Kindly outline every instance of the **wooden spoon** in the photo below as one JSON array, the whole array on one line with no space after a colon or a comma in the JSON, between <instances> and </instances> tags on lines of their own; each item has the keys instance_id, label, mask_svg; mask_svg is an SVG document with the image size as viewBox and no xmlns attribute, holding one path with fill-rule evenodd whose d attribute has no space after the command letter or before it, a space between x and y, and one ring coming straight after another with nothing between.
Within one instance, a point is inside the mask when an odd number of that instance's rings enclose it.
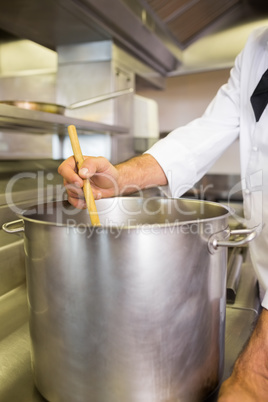
<instances>
[{"instance_id":1,"label":"wooden spoon","mask_svg":"<svg viewBox=\"0 0 268 402\"><path fill-rule=\"evenodd\" d=\"M92 226L101 226L95 202L94 198L89 179L83 179L84 183L83 188L85 198ZM81 150L77 134L76 127L73 125L68 126L68 131L73 151L78 170L80 169L82 164L84 160Z\"/></svg>"}]
</instances>

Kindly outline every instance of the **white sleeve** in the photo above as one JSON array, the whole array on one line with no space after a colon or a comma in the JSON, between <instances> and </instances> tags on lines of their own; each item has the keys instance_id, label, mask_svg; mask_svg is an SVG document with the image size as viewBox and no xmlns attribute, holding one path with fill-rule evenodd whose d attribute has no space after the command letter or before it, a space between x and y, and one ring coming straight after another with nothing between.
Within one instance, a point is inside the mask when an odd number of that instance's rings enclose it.
<instances>
[{"instance_id":1,"label":"white sleeve","mask_svg":"<svg viewBox=\"0 0 268 402\"><path fill-rule=\"evenodd\" d=\"M213 100L208 107L203 116L182 127L178 128L173 131L165 138L159 141L146 152L152 155L160 164L166 175L171 193L173 197L179 197L196 183L209 169L213 164L221 155L235 140L239 136L240 120L240 71L241 53L236 59L234 68L232 70L228 83L222 86Z\"/></svg>"}]
</instances>

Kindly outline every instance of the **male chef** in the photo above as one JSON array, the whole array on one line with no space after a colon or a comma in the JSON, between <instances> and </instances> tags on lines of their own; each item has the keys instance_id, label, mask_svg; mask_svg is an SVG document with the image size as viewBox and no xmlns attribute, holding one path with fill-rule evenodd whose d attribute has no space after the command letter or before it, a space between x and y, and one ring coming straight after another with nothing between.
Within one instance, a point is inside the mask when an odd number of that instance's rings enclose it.
<instances>
[{"instance_id":1,"label":"male chef","mask_svg":"<svg viewBox=\"0 0 268 402\"><path fill-rule=\"evenodd\" d=\"M93 192L96 199L129 193L146 187L168 185L173 197L178 197L191 187L203 176L226 149L239 137L240 141L241 171L241 179L243 190L245 218L249 226L263 226L261 233L250 245L251 257L261 285L265 291L261 302L263 309L251 338L235 365L231 377L224 382L220 389L219 402L268 402L268 396L268 106L268 72L264 74L268 68L268 28L260 28L252 33L243 50L237 57L228 82L222 86L202 117L198 118L187 125L174 130L165 138L159 141L144 154L114 167L103 157L86 157L81 169L76 174L74 158L70 157L60 165L59 172L64 178L70 203L77 207L83 206L83 178L91 178Z\"/></svg>"}]
</instances>

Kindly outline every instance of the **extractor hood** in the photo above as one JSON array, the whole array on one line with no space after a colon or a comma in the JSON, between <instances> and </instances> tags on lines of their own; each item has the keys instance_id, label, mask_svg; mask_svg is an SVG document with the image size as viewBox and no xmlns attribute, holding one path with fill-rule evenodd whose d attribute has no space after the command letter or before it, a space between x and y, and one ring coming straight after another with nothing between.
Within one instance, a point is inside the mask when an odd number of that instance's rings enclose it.
<instances>
[{"instance_id":1,"label":"extractor hood","mask_svg":"<svg viewBox=\"0 0 268 402\"><path fill-rule=\"evenodd\" d=\"M140 18L123 0L27 0L10 0L1 4L0 11L0 29L10 33L20 38L28 39L49 48L54 50L61 45L98 41L112 39L123 48L163 75L173 70L178 66L180 53L179 49L175 49L177 56L168 47L173 45L173 41L165 34L165 43L147 23L144 19L144 12Z\"/></svg>"},{"instance_id":2,"label":"extractor hood","mask_svg":"<svg viewBox=\"0 0 268 402\"><path fill-rule=\"evenodd\" d=\"M205 37L244 22L251 22L268 16L266 0L172 0L166 1L156 0L25 0L10 0L1 3L0 12L0 29L20 38L28 39L54 50L62 45L113 39L120 46L164 76L178 70L184 61L184 54L192 46Z\"/></svg>"}]
</instances>

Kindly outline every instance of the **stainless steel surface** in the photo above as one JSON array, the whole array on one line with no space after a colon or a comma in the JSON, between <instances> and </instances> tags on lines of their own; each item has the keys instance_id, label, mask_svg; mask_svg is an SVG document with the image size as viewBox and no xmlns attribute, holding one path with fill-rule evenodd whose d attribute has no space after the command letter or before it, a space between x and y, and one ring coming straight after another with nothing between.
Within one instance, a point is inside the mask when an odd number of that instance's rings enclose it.
<instances>
[{"instance_id":1,"label":"stainless steel surface","mask_svg":"<svg viewBox=\"0 0 268 402\"><path fill-rule=\"evenodd\" d=\"M15 76L7 77L1 77L1 99L8 102L14 103L14 99L34 100L36 102L18 102L19 105L30 108L37 107L45 108L43 113L37 110L22 109L8 105L0 104L0 127L1 131L0 146L0 159L19 159L44 158L65 159L72 154L65 139L66 127L70 124L75 124L78 130L78 134L84 136L82 140L87 146L88 152L94 156L103 155L115 164L123 158L128 160L134 153L131 129L133 112L132 107L132 94L134 83L134 74L130 68L131 63L126 64L126 52L109 42L105 48L109 54L99 60L93 62L88 56L95 44L84 44L76 47L84 49L84 60L72 60L70 54L66 61L66 55L73 52L73 46L61 46L58 50L59 55L63 54L60 64L54 63L55 71L49 74L36 69L34 64L37 45L31 44L30 50L26 47L29 60L29 71L18 71ZM91 104L78 109L65 109L65 116L55 113L51 116L48 111L59 112L57 105L71 105L82 99L90 99ZM2 47L10 49L5 56L13 61L16 54L17 41L13 41ZM105 102L101 102L107 95L109 99Z\"/></svg>"},{"instance_id":2,"label":"stainless steel surface","mask_svg":"<svg viewBox=\"0 0 268 402\"><path fill-rule=\"evenodd\" d=\"M253 240L259 234L261 229L260 226L256 226L256 227L248 229L236 229L229 231L228 236L224 236L226 237L222 239L221 235L221 240L218 236L222 234L213 234L209 240L209 248L213 253L213 250L217 250L219 246L220 247L237 247L244 246ZM230 238L229 237L234 239L226 240L226 238Z\"/></svg>"},{"instance_id":3,"label":"stainless steel surface","mask_svg":"<svg viewBox=\"0 0 268 402\"><path fill-rule=\"evenodd\" d=\"M108 102L98 102L82 108L70 109L66 109L66 116L84 119L85 120L96 120L101 123L126 127L130 128L132 125L133 112L132 101L133 101L132 90L135 86L135 79L132 67L126 63L126 52L120 51L120 58L117 58L118 48L113 43L109 43L109 58L107 61L107 55L100 56L99 60L92 61L89 55L94 44L80 44L79 48L82 47L84 56L80 56L78 60L76 58L77 51L75 51L76 46L62 46L56 50L59 55L59 59L57 75L57 103L64 105L74 104L78 102L82 99L94 99L98 98L100 94L119 93L120 95L113 98Z\"/></svg>"},{"instance_id":4,"label":"stainless steel surface","mask_svg":"<svg viewBox=\"0 0 268 402\"><path fill-rule=\"evenodd\" d=\"M132 92L135 85L135 78L132 64L128 60L126 52L120 51L116 45L108 42L99 44L102 49L104 49L104 54L94 52L96 45L95 43L80 44L76 46L62 46L57 49L59 60L57 76L57 103L67 105L76 103L82 99L86 99L91 98L100 100L99 94L115 93L116 96L105 102L99 102L80 108L74 109L68 108L66 111L66 116L91 121L96 121L113 126L125 127L125 135L115 136L107 136L99 140L99 148L97 143L96 145L97 138L92 139L92 135L85 139L88 145L88 154L96 152L93 156L103 155L113 163L128 159L134 155L132 130L133 112L133 97ZM65 158L73 154L70 148L68 153L69 141L63 137L62 142L63 153L60 157ZM96 56L92 62L92 49ZM83 149L87 149L84 145Z\"/></svg>"},{"instance_id":5,"label":"stainless steel surface","mask_svg":"<svg viewBox=\"0 0 268 402\"><path fill-rule=\"evenodd\" d=\"M1 402L21 401L26 402L39 402L44 400L34 386L31 367L30 352L29 325L28 320L28 311L26 291L25 283L0 297L0 368L0 398Z\"/></svg>"},{"instance_id":6,"label":"stainless steel surface","mask_svg":"<svg viewBox=\"0 0 268 402\"><path fill-rule=\"evenodd\" d=\"M26 295L26 286L24 284L6 295L5 297L0 297L0 380L0 398L1 402L9 402L13 401L28 402L43 402L45 400L38 391L35 386L31 368L30 349L30 341L27 304ZM250 261L246 261L242 266L241 275L241 279L236 301L232 306L227 305L226 313L225 356L225 362L223 379L227 378L230 374L232 367L237 356L250 335L253 324L258 315L259 308L258 289L256 277ZM217 398L217 391L205 402L216 402Z\"/></svg>"},{"instance_id":7,"label":"stainless steel surface","mask_svg":"<svg viewBox=\"0 0 268 402\"><path fill-rule=\"evenodd\" d=\"M58 65L73 63L75 59L76 63L91 63L106 62L111 60L115 60L117 65L124 66L125 70L135 74L136 82L140 79L150 87L158 89L165 89L166 83L165 77L158 73L150 67L114 43L113 41L104 40L102 41L82 43L77 43L73 45L63 45L57 47ZM106 75L103 74L103 78L106 79ZM95 83L90 82L95 86Z\"/></svg>"},{"instance_id":8,"label":"stainless steel surface","mask_svg":"<svg viewBox=\"0 0 268 402\"><path fill-rule=\"evenodd\" d=\"M236 296L239 284L241 273L241 269L243 261L243 256L240 248L235 248L232 252L230 257L228 261L227 272L227 287L226 285L227 291L226 295L227 299L227 303L234 303L235 301Z\"/></svg>"},{"instance_id":9,"label":"stainless steel surface","mask_svg":"<svg viewBox=\"0 0 268 402\"><path fill-rule=\"evenodd\" d=\"M0 105L0 125L1 129L6 129L15 130L18 135L22 132L40 134L45 134L50 133L63 135L67 135L67 126L71 124L75 125L80 134L92 132L123 134L128 132L128 128L85 120L49 113L32 110L21 109L17 107L8 105Z\"/></svg>"},{"instance_id":10,"label":"stainless steel surface","mask_svg":"<svg viewBox=\"0 0 268 402\"><path fill-rule=\"evenodd\" d=\"M24 8L18 0L13 0L9 3L2 6L0 18L0 27L18 37L25 37L48 48L55 49L61 45L81 43L111 39L116 41L123 48L163 75L168 71L174 70L179 62L167 46L168 43L172 44L170 37L163 32L165 43L157 36L152 28L147 26L147 22L140 19L122 2L118 0L85 1L79 2L72 0L65 0L63 5L62 1L48 0L44 3L40 0L28 1ZM19 18L14 12L14 8L18 12ZM50 21L49 25L43 21ZM179 54L179 49L175 49Z\"/></svg>"},{"instance_id":11,"label":"stainless steel surface","mask_svg":"<svg viewBox=\"0 0 268 402\"><path fill-rule=\"evenodd\" d=\"M46 210L24 215L26 260L34 377L38 388L49 401L88 401L88 394L94 402L126 400L131 401L155 401L180 399L186 402L200 401L214 389L221 380L223 367L225 307L226 249L221 249L212 255L208 252L207 241L212 232L217 232L226 228L229 214L227 209L217 204L196 201L163 199L145 200L129 197L107 200L98 200L97 207L103 227L96 230L86 225L89 221L86 211L78 211L64 203L50 204Z\"/></svg>"},{"instance_id":12,"label":"stainless steel surface","mask_svg":"<svg viewBox=\"0 0 268 402\"><path fill-rule=\"evenodd\" d=\"M137 154L141 154L141 153L145 152L156 143L159 139L157 138L136 138L138 137L134 138L134 149Z\"/></svg>"},{"instance_id":13,"label":"stainless steel surface","mask_svg":"<svg viewBox=\"0 0 268 402\"><path fill-rule=\"evenodd\" d=\"M21 283L25 282L25 271L23 241L23 239L18 236L9 236L2 230L0 230L0 260L1 264L0 273L1 278L0 285L0 297L21 284Z\"/></svg>"},{"instance_id":14,"label":"stainless steel surface","mask_svg":"<svg viewBox=\"0 0 268 402\"><path fill-rule=\"evenodd\" d=\"M113 39L129 52L145 62L164 75L169 71L174 71L176 64L182 59L181 50L203 36L237 25L263 18L267 14L266 10L256 11L255 7L260 1L249 0L245 1L241 0L204 0L200 1L192 0L165 2L160 2L156 0L123 0L102 0L97 2L93 0L82 1L68 0L62 1L48 0L44 2L37 0L27 0L27 7L18 0L13 0L1 6L0 27L18 37L28 38L33 41L49 48L54 49L61 45L81 43ZM49 25L43 22L50 21Z\"/></svg>"},{"instance_id":15,"label":"stainless steel surface","mask_svg":"<svg viewBox=\"0 0 268 402\"><path fill-rule=\"evenodd\" d=\"M32 160L2 160L0 164L0 227L5 222L17 219L17 213L37 203L47 202L55 200L62 200L65 196L65 191L62 178L58 173L57 170L61 160L41 159Z\"/></svg>"},{"instance_id":16,"label":"stainless steel surface","mask_svg":"<svg viewBox=\"0 0 268 402\"><path fill-rule=\"evenodd\" d=\"M72 110L94 104L116 98L120 96L128 94L133 93L133 88L127 88L107 94L100 95L93 98L77 102L74 103L68 106L64 106L56 104L40 102L28 101L23 100L5 101L0 101L0 104L5 104L18 107L19 108L30 110L34 110L44 112L57 114L62 115L64 114L66 109Z\"/></svg>"},{"instance_id":17,"label":"stainless steel surface","mask_svg":"<svg viewBox=\"0 0 268 402\"><path fill-rule=\"evenodd\" d=\"M215 1L206 0L200 1L196 0L180 1L180 0L169 2L160 2L157 0L140 0L149 13L153 11L158 17L167 31L171 33L178 46L183 49L188 46L201 36L204 35L206 28L210 27L215 29L216 22L220 21L221 24L227 25L244 17L243 12L247 11L247 9L241 0L227 0L223 2L220 0L213 0ZM129 0L124 0L127 3L134 1Z\"/></svg>"},{"instance_id":18,"label":"stainless steel surface","mask_svg":"<svg viewBox=\"0 0 268 402\"><path fill-rule=\"evenodd\" d=\"M63 115L65 111L65 107L64 106L52 103L38 102L27 100L2 100L1 99L0 104L13 106L17 107L21 109L32 110L50 113L58 114Z\"/></svg>"},{"instance_id":19,"label":"stainless steel surface","mask_svg":"<svg viewBox=\"0 0 268 402\"><path fill-rule=\"evenodd\" d=\"M134 92L133 88L125 88L127 89L123 89L107 94L103 94L95 97L91 99L84 100L82 101L76 102L68 106L69 109L75 109L90 105L101 102L116 98L121 96L124 95L130 94Z\"/></svg>"},{"instance_id":20,"label":"stainless steel surface","mask_svg":"<svg viewBox=\"0 0 268 402\"><path fill-rule=\"evenodd\" d=\"M2 225L4 232L8 233L9 234L15 234L24 232L24 223L23 219L20 219L12 222L8 222ZM13 226L13 230L12 228Z\"/></svg>"},{"instance_id":21,"label":"stainless steel surface","mask_svg":"<svg viewBox=\"0 0 268 402\"><path fill-rule=\"evenodd\" d=\"M1 320L1 332L0 337L1 341L7 338L11 335L21 326L25 324L28 320L28 312L27 305L26 292L25 281L23 281L21 285L16 287L10 291L1 296L0 300L1 302L0 318ZM4 360L2 360L1 368L4 367ZM3 347L1 344L1 352L3 351ZM2 353L1 354L1 358L3 358Z\"/></svg>"},{"instance_id":22,"label":"stainless steel surface","mask_svg":"<svg viewBox=\"0 0 268 402\"><path fill-rule=\"evenodd\" d=\"M224 200L227 202L242 202L243 198L242 191L242 184L240 175L234 174L206 174L200 181L196 183L194 187L185 193L185 196L192 196L197 197L210 201L219 201Z\"/></svg>"}]
</instances>

